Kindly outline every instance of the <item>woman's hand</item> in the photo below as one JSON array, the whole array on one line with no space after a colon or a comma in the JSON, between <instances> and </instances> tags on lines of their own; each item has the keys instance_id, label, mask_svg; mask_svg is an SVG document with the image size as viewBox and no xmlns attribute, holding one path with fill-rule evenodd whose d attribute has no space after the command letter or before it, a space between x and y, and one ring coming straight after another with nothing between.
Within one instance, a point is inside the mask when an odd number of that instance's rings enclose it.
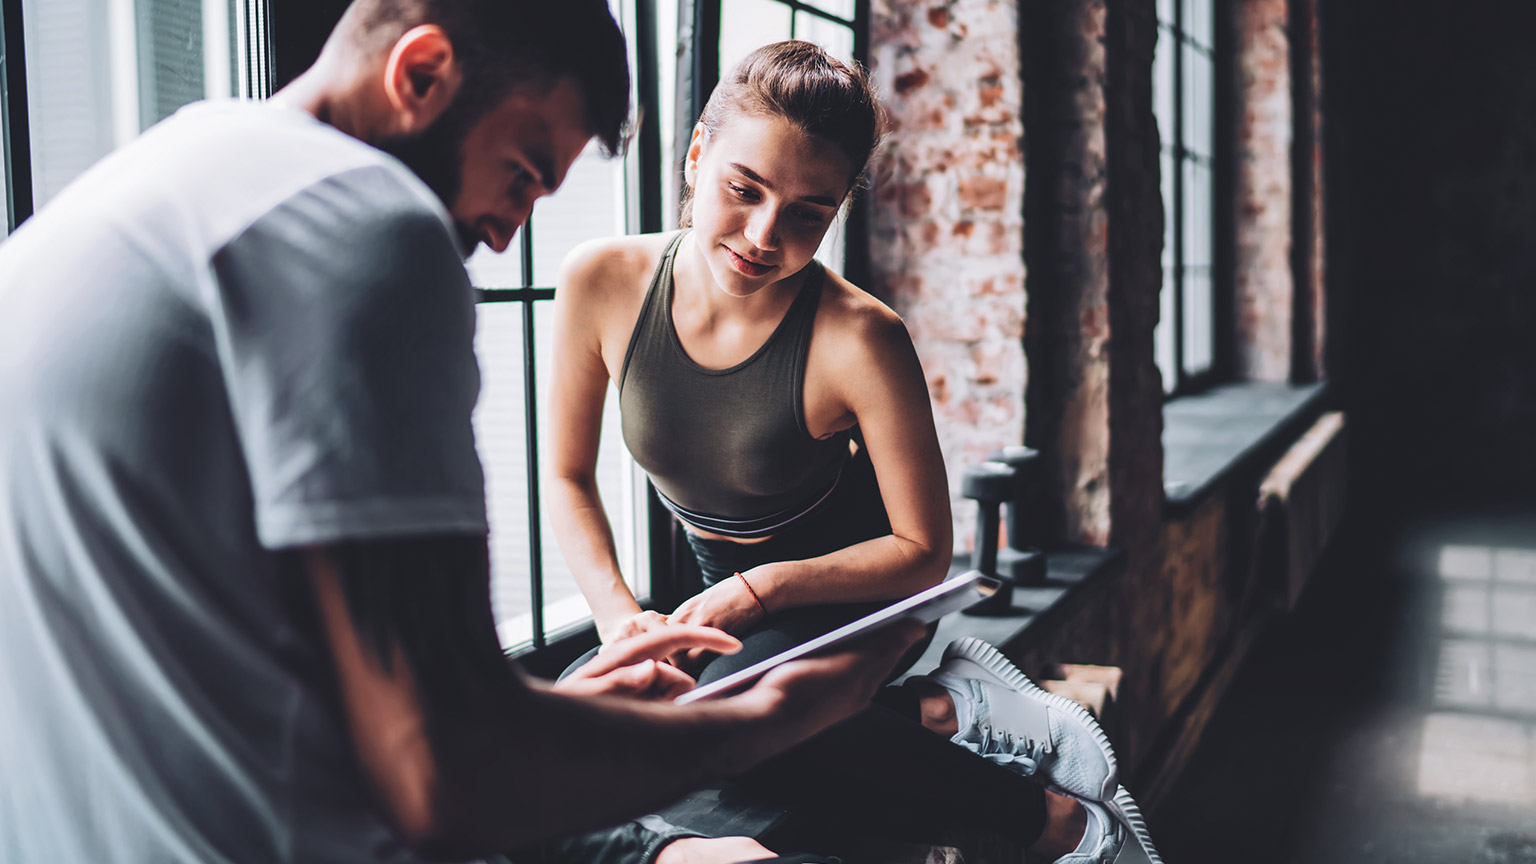
<instances>
[{"instance_id":1,"label":"woman's hand","mask_svg":"<svg viewBox=\"0 0 1536 864\"><path fill-rule=\"evenodd\" d=\"M615 642L664 628L669 624L669 617L656 612L647 610L620 619L607 626L599 625L599 635L601 642L600 652L605 651Z\"/></svg>"},{"instance_id":2,"label":"woman's hand","mask_svg":"<svg viewBox=\"0 0 1536 864\"><path fill-rule=\"evenodd\" d=\"M718 583L683 602L668 619L671 623L708 626L739 636L765 618L765 611L742 575L738 574L729 579ZM706 649L694 648L673 657L672 661L685 668L690 668L704 656Z\"/></svg>"}]
</instances>

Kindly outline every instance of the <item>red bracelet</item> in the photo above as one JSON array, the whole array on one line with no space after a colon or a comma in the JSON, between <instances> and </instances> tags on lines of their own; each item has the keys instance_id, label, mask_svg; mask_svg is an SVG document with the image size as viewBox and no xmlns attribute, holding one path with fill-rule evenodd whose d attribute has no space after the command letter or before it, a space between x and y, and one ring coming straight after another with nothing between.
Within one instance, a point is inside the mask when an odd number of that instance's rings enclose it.
<instances>
[{"instance_id":1,"label":"red bracelet","mask_svg":"<svg viewBox=\"0 0 1536 864\"><path fill-rule=\"evenodd\" d=\"M742 582L754 600L762 614L766 617L767 613L765 608L760 598L742 573L736 571L735 576L741 579Z\"/></svg>"}]
</instances>

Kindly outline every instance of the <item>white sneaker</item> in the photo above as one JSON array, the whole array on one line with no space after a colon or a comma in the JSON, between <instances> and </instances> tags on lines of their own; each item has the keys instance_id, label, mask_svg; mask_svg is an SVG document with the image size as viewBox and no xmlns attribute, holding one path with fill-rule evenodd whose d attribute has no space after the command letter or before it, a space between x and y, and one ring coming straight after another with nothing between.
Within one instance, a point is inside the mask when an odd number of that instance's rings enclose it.
<instances>
[{"instance_id":1,"label":"white sneaker","mask_svg":"<svg viewBox=\"0 0 1536 864\"><path fill-rule=\"evenodd\" d=\"M1118 820L1108 810L1106 805L1091 801L1080 801L1087 815L1087 824L1083 837L1074 851L1056 859L1054 864L1118 864L1119 857L1126 846L1126 832Z\"/></svg>"},{"instance_id":2,"label":"white sneaker","mask_svg":"<svg viewBox=\"0 0 1536 864\"><path fill-rule=\"evenodd\" d=\"M952 692L960 731L951 739L986 758L1027 775L1037 775L1047 784L1080 799L1102 802L1114 797L1118 787L1117 764L1111 746L1096 720L1078 702L1041 690L991 645L971 637L954 642L945 650L941 664L928 678Z\"/></svg>"},{"instance_id":3,"label":"white sneaker","mask_svg":"<svg viewBox=\"0 0 1536 864\"><path fill-rule=\"evenodd\" d=\"M1117 864L1163 864L1163 860L1152 843L1139 807L1125 787L1120 787L1114 797L1106 804L1112 814L1125 831L1127 839L1119 857L1115 860Z\"/></svg>"}]
</instances>

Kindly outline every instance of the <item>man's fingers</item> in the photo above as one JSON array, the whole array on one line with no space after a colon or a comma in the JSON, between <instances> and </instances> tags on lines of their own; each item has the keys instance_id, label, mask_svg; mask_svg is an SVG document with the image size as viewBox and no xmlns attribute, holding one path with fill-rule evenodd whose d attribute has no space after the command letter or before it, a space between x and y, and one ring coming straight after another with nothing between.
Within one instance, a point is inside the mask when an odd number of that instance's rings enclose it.
<instances>
[{"instance_id":1,"label":"man's fingers","mask_svg":"<svg viewBox=\"0 0 1536 864\"><path fill-rule=\"evenodd\" d=\"M660 700L669 701L693 688L696 684L695 679L676 667L662 663L658 663L655 668L654 679L651 692Z\"/></svg>"},{"instance_id":2,"label":"man's fingers","mask_svg":"<svg viewBox=\"0 0 1536 864\"><path fill-rule=\"evenodd\" d=\"M675 653L699 647L716 653L733 654L742 647L738 639L718 629L691 625L672 624L668 626L610 643L605 650L574 673L586 676L599 676L617 668L652 659L661 659Z\"/></svg>"}]
</instances>

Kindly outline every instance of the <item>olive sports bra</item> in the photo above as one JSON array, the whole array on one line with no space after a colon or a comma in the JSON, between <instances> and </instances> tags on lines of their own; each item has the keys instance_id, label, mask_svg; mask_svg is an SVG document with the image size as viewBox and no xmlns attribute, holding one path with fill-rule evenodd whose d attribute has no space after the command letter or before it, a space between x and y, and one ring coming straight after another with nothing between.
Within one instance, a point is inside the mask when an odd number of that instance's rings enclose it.
<instances>
[{"instance_id":1,"label":"olive sports bra","mask_svg":"<svg viewBox=\"0 0 1536 864\"><path fill-rule=\"evenodd\" d=\"M618 383L622 436L633 457L649 475L664 505L686 523L728 537L760 537L775 533L810 512L830 496L849 457L850 429L819 440L807 431L803 410L803 390L807 353L825 274L815 261L791 307L767 341L747 359L727 369L705 369L688 357L677 335L672 317L673 265L684 231L671 240L657 267L632 334Z\"/></svg>"}]
</instances>

